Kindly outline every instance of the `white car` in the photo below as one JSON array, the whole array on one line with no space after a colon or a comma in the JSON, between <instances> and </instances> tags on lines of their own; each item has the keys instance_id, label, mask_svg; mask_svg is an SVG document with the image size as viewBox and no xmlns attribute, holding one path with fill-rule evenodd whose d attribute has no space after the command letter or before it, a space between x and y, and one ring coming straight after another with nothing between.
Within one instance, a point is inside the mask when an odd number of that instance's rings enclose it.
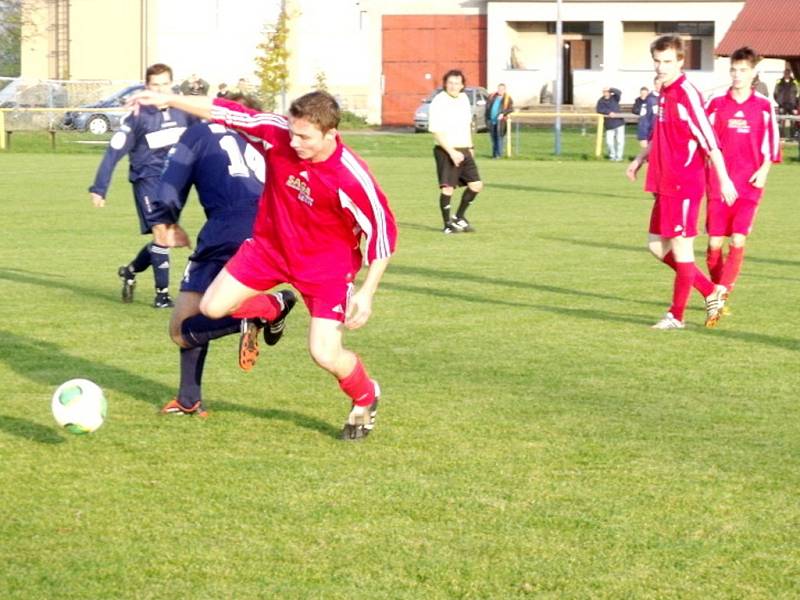
<instances>
[{"instance_id":1,"label":"white car","mask_svg":"<svg viewBox=\"0 0 800 600\"><path fill-rule=\"evenodd\" d=\"M479 87L465 87L464 91L469 99L472 111L472 131L487 131L485 112L489 94L485 88ZM442 91L442 88L438 88L423 100L421 105L416 110L414 116L414 124L416 132L428 132L429 109L431 101L438 93Z\"/></svg>"}]
</instances>

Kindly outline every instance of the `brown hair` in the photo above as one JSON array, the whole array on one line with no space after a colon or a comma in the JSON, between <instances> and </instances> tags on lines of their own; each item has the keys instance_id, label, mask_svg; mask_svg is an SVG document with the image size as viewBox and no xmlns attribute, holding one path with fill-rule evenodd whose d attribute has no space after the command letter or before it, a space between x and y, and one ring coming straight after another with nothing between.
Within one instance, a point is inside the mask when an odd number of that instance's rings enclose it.
<instances>
[{"instance_id":1,"label":"brown hair","mask_svg":"<svg viewBox=\"0 0 800 600\"><path fill-rule=\"evenodd\" d=\"M149 83L150 77L154 75L158 75L166 72L169 74L170 80L173 80L173 73L172 69L168 65L161 63L157 63L148 67L146 71L145 80L145 84Z\"/></svg>"},{"instance_id":2,"label":"brown hair","mask_svg":"<svg viewBox=\"0 0 800 600\"><path fill-rule=\"evenodd\" d=\"M751 68L755 68L760 61L760 57L758 55L752 48L745 46L736 50L731 54L730 59L731 65L735 62L744 61L748 62Z\"/></svg>"},{"instance_id":3,"label":"brown hair","mask_svg":"<svg viewBox=\"0 0 800 600\"><path fill-rule=\"evenodd\" d=\"M457 69L452 69L445 73L442 80L443 84L443 87L446 87L447 80L451 77L460 77L462 81L462 85L466 85L466 79L462 71Z\"/></svg>"},{"instance_id":4,"label":"brown hair","mask_svg":"<svg viewBox=\"0 0 800 600\"><path fill-rule=\"evenodd\" d=\"M330 130L336 128L340 122L341 114L340 108L335 98L330 94L324 91L319 90L305 94L293 101L289 108L290 115L295 118L303 118L307 120L311 123L318 126L322 133L326 133Z\"/></svg>"},{"instance_id":5,"label":"brown hair","mask_svg":"<svg viewBox=\"0 0 800 600\"><path fill-rule=\"evenodd\" d=\"M685 56L685 49L683 40L677 35L663 35L652 42L650 47L651 55L656 51L661 52L670 49L674 49L678 60L683 60Z\"/></svg>"}]
</instances>

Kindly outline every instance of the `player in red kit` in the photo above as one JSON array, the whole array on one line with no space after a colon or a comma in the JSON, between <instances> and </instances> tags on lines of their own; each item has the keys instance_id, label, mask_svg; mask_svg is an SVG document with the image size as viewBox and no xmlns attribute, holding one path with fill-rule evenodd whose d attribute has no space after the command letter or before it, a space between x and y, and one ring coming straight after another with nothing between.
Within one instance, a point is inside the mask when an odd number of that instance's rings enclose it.
<instances>
[{"instance_id":1,"label":"player in red kit","mask_svg":"<svg viewBox=\"0 0 800 600\"><path fill-rule=\"evenodd\" d=\"M705 159L710 159L719 177L721 196L726 203L733 203L736 198L736 190L728 174L710 123L705 113L701 94L683 75L684 49L682 40L676 36L663 36L652 42L651 52L657 76L662 83L658 112L649 143L629 165L625 173L631 181L635 181L637 172L645 161L649 161L645 189L655 195L649 228L648 247L653 254L675 271L672 303L665 316L654 325L654 330L684 329L684 313L692 288L697 288L705 298L707 314L706 326L715 326L724 304L725 287L714 285L695 265L693 242L697 234L697 218L705 187Z\"/></svg>"},{"instance_id":2,"label":"player in red kit","mask_svg":"<svg viewBox=\"0 0 800 600\"><path fill-rule=\"evenodd\" d=\"M734 287L742 264L746 239L750 233L772 162L780 162L780 138L776 116L771 100L752 89L759 57L752 48L744 47L732 53L730 60L731 87L723 94L708 100L706 111L720 144L725 163L738 193L737 201L730 206L722 200L719 180L713 171L708 171L707 230L708 235L707 264L712 280L730 290ZM729 238L727 257L723 258L723 246L725 238Z\"/></svg>"},{"instance_id":3,"label":"player in red kit","mask_svg":"<svg viewBox=\"0 0 800 600\"><path fill-rule=\"evenodd\" d=\"M282 283L290 283L300 292L310 314L309 351L314 361L337 378L341 388L351 399L351 409L342 431L342 439L353 440L368 436L374 425L380 391L378 383L369 377L359 357L342 346L343 330L362 327L371 316L373 296L395 248L397 233L395 220L385 197L362 160L343 143L336 129L340 118L340 107L329 93L318 91L304 95L291 104L288 117L255 111L226 100L192 96L167 96L144 91L132 100L133 106L165 103L238 130L266 157L268 175L251 236L210 285L201 302L200 310L211 319L229 316L261 321L268 344L291 308L267 291ZM259 327L245 329L242 348L256 343ZM369 266L360 288L354 291L354 279L365 259Z\"/></svg>"}]
</instances>

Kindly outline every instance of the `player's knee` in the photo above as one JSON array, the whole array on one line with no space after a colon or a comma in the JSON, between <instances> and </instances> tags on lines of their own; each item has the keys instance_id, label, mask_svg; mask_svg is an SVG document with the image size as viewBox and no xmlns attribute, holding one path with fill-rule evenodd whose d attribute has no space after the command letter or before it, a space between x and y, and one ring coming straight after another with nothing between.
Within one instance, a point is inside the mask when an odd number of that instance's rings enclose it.
<instances>
[{"instance_id":1,"label":"player's knee","mask_svg":"<svg viewBox=\"0 0 800 600\"><path fill-rule=\"evenodd\" d=\"M468 183L468 188L475 193L477 193L481 192L483 188L483 184L481 180L476 182L472 182Z\"/></svg>"},{"instance_id":2,"label":"player's knee","mask_svg":"<svg viewBox=\"0 0 800 600\"><path fill-rule=\"evenodd\" d=\"M220 303L213 301L215 299L204 296L201 301L199 308L202 314L211 319L218 319L228 315L227 307L222 306Z\"/></svg>"},{"instance_id":3,"label":"player's knee","mask_svg":"<svg viewBox=\"0 0 800 600\"><path fill-rule=\"evenodd\" d=\"M442 195L448 196L452 196L454 192L454 188L449 186L443 186L439 188Z\"/></svg>"},{"instance_id":4,"label":"player's knee","mask_svg":"<svg viewBox=\"0 0 800 600\"><path fill-rule=\"evenodd\" d=\"M326 370L332 372L334 371L338 354L335 349L326 344L317 342L310 342L309 347L309 352L312 359L317 365Z\"/></svg>"},{"instance_id":5,"label":"player's knee","mask_svg":"<svg viewBox=\"0 0 800 600\"><path fill-rule=\"evenodd\" d=\"M744 248L746 241L746 236L739 234L734 234L731 238L731 245L738 248Z\"/></svg>"}]
</instances>

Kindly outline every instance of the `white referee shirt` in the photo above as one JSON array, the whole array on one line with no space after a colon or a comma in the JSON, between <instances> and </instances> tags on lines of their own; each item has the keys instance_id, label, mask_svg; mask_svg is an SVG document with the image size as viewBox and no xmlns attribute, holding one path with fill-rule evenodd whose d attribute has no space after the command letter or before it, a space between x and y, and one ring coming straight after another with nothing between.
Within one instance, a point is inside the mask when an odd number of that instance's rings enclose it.
<instances>
[{"instance_id":1,"label":"white referee shirt","mask_svg":"<svg viewBox=\"0 0 800 600\"><path fill-rule=\"evenodd\" d=\"M471 128L472 114L470 103L466 94L462 92L455 98L450 95L446 91L442 91L432 99L429 111L429 132L442 134L449 145L454 148L472 148Z\"/></svg>"}]
</instances>

